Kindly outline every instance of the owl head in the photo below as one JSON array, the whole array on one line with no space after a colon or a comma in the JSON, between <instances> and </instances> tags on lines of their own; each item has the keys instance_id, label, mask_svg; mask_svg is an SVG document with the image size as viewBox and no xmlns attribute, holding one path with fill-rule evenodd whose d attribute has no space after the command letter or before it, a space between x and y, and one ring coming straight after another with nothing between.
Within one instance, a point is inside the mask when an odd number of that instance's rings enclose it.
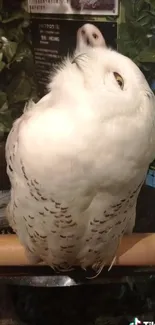
<instances>
[{"instance_id":1,"label":"owl head","mask_svg":"<svg viewBox=\"0 0 155 325\"><path fill-rule=\"evenodd\" d=\"M99 30L94 26L90 24L86 24L77 31L77 46L73 56L66 59L59 68L50 84L50 89L52 89L52 96L53 106L59 103L73 114L79 118L80 124L84 118L88 118L88 128L93 129L96 124L96 128L100 128L100 137L108 139L107 143L113 147L113 151L120 146L121 155L127 151L129 158L134 156L140 146L141 148L141 155L139 155L139 160L145 157L151 161L154 157L154 152L153 156L149 157L151 150L147 149L152 147L155 150L155 98L143 74L138 67L132 60L112 49L107 47L103 37Z\"/></svg>"}]
</instances>

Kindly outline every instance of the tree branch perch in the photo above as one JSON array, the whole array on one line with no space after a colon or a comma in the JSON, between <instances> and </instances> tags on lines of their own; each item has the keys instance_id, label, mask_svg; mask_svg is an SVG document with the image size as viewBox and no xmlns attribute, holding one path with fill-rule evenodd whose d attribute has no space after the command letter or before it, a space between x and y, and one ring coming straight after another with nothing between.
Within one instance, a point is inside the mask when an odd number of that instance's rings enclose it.
<instances>
[{"instance_id":1,"label":"tree branch perch","mask_svg":"<svg viewBox=\"0 0 155 325\"><path fill-rule=\"evenodd\" d=\"M123 266L151 266L155 265L155 234L147 234L149 233L143 234L135 233L130 236L124 236L118 250L118 255L116 265ZM27 259L25 255L24 249L21 245L16 235L0 235L0 266L20 266L31 265Z\"/></svg>"}]
</instances>

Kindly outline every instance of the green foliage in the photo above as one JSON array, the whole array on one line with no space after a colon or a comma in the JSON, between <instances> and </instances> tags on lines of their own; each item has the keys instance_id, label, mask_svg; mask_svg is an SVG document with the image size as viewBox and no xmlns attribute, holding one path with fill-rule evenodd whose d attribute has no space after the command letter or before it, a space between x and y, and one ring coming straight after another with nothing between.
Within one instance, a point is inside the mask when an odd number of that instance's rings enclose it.
<instances>
[{"instance_id":1,"label":"green foliage","mask_svg":"<svg viewBox=\"0 0 155 325\"><path fill-rule=\"evenodd\" d=\"M121 0L122 8L122 21L119 26L118 41L117 39L119 51L128 56L138 65L145 75L149 83L153 88L155 94L155 85L152 84L155 83L155 0ZM150 166L151 169L155 165L155 159Z\"/></svg>"},{"instance_id":2,"label":"green foliage","mask_svg":"<svg viewBox=\"0 0 155 325\"><path fill-rule=\"evenodd\" d=\"M133 59L136 64L142 69L150 83L155 79L155 0L122 0L122 10L124 14L124 21L120 22L119 28L118 47L121 52L126 55Z\"/></svg>"},{"instance_id":3,"label":"green foliage","mask_svg":"<svg viewBox=\"0 0 155 325\"><path fill-rule=\"evenodd\" d=\"M26 2L19 0L0 0L0 139L2 133L10 130L13 121L16 117L20 116L27 101L31 98L35 101L38 99L37 95L35 78L34 73L34 66L30 33L30 18L28 13L23 9ZM150 83L155 79L155 0L122 0L121 2L122 6L118 37L118 45L119 51L133 59L138 66L142 69ZM107 17L107 21L115 21L118 17Z\"/></svg>"},{"instance_id":4,"label":"green foliage","mask_svg":"<svg viewBox=\"0 0 155 325\"><path fill-rule=\"evenodd\" d=\"M0 139L3 133L8 133L15 118L20 116L27 101L31 98L35 101L38 99L37 94L34 72L34 65L30 33L30 24L29 15L22 7L22 1L13 1L10 5L9 1L4 1L0 0ZM14 2L14 8L10 7Z\"/></svg>"}]
</instances>

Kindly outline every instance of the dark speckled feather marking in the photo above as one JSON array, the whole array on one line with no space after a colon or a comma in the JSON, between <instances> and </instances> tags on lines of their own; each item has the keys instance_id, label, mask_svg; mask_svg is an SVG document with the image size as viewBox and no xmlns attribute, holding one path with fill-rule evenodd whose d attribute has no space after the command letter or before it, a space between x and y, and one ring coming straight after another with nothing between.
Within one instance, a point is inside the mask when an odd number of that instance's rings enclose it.
<instances>
[{"instance_id":1,"label":"dark speckled feather marking","mask_svg":"<svg viewBox=\"0 0 155 325\"><path fill-rule=\"evenodd\" d=\"M61 267L59 268L69 267L69 264L75 261L75 258L80 252L82 256L78 257L82 267L87 267L92 262L95 269L99 269L104 263L106 259L113 257L107 254L115 254L118 243L127 226L129 219L129 209L134 208L135 202L135 198L142 184L127 193L116 202L112 199L113 205L109 206L105 204L103 213L93 213L92 217L89 217L89 214L83 214L81 218L87 217L86 228L81 225L81 230L78 232L80 221L76 218L76 214L72 216L71 211L68 206L68 203L63 204L59 201L59 197L54 197L53 192L49 193L43 190L39 180L35 175L31 178L29 174L29 170L19 156L20 170L20 175L25 186L28 192L26 201L28 209L25 209L23 217L21 217L21 206L17 196L15 201L13 197L11 208L12 222L16 231L20 233L22 227L25 238L25 245L30 252L44 258L48 261L52 261L51 263L53 268ZM9 158L8 171L13 178L14 173L14 159L17 145L13 145L14 141L12 141L11 154L9 151ZM18 143L17 129L12 130L16 133L15 143ZM83 250L83 256L81 252Z\"/></svg>"}]
</instances>

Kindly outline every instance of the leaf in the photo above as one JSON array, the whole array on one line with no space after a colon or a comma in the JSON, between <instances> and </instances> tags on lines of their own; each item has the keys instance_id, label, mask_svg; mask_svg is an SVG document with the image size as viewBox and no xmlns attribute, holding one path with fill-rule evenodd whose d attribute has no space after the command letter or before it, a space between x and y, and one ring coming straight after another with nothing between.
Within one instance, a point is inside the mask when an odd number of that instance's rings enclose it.
<instances>
[{"instance_id":1,"label":"leaf","mask_svg":"<svg viewBox=\"0 0 155 325\"><path fill-rule=\"evenodd\" d=\"M7 103L7 97L5 92L0 91L0 111L4 110L3 109L3 106L6 101Z\"/></svg>"},{"instance_id":2,"label":"leaf","mask_svg":"<svg viewBox=\"0 0 155 325\"><path fill-rule=\"evenodd\" d=\"M11 113L8 109L5 113L1 113L0 111L0 131L3 132L8 132L10 129L12 125L12 120Z\"/></svg>"},{"instance_id":3,"label":"leaf","mask_svg":"<svg viewBox=\"0 0 155 325\"><path fill-rule=\"evenodd\" d=\"M149 48L148 50L145 50L140 53L138 57L138 60L141 62L155 63L155 53L149 52Z\"/></svg>"},{"instance_id":4,"label":"leaf","mask_svg":"<svg viewBox=\"0 0 155 325\"><path fill-rule=\"evenodd\" d=\"M3 44L2 51L8 63L10 62L16 53L17 48L18 44L16 42L12 42L7 40L4 42L4 41L2 38Z\"/></svg>"},{"instance_id":5,"label":"leaf","mask_svg":"<svg viewBox=\"0 0 155 325\"><path fill-rule=\"evenodd\" d=\"M127 12L128 18L133 18L134 14L134 5L131 1L127 0L122 0L122 5L124 6L125 10L126 14Z\"/></svg>"},{"instance_id":6,"label":"leaf","mask_svg":"<svg viewBox=\"0 0 155 325\"><path fill-rule=\"evenodd\" d=\"M141 25L141 27L143 27L150 24L152 19L152 17L150 17L150 15L145 12L146 13L142 13L142 15L139 15L141 16L137 19L137 23L138 21Z\"/></svg>"},{"instance_id":7,"label":"leaf","mask_svg":"<svg viewBox=\"0 0 155 325\"><path fill-rule=\"evenodd\" d=\"M142 65L142 67L145 72L149 72L150 71L150 67L147 65ZM139 60L139 62L140 62L140 61Z\"/></svg>"},{"instance_id":8,"label":"leaf","mask_svg":"<svg viewBox=\"0 0 155 325\"><path fill-rule=\"evenodd\" d=\"M7 28L6 35L7 38L11 41L13 41L19 43L23 41L24 37L23 28L22 30L22 25L21 23L18 27L12 28Z\"/></svg>"},{"instance_id":9,"label":"leaf","mask_svg":"<svg viewBox=\"0 0 155 325\"><path fill-rule=\"evenodd\" d=\"M142 8L143 9L145 2L144 0L140 0L136 1L133 2L135 2L134 5L134 11L137 10L135 11L141 12Z\"/></svg>"},{"instance_id":10,"label":"leaf","mask_svg":"<svg viewBox=\"0 0 155 325\"><path fill-rule=\"evenodd\" d=\"M28 101L20 101L22 102L15 103L10 105L9 107L10 113L11 111L11 116L12 120L14 120L21 116L23 112L25 105Z\"/></svg>"},{"instance_id":11,"label":"leaf","mask_svg":"<svg viewBox=\"0 0 155 325\"><path fill-rule=\"evenodd\" d=\"M21 71L12 81L8 87L7 90L7 95L9 104L12 104L17 103L22 101L26 101L30 98L31 92L31 85L27 76L24 71Z\"/></svg>"},{"instance_id":12,"label":"leaf","mask_svg":"<svg viewBox=\"0 0 155 325\"><path fill-rule=\"evenodd\" d=\"M127 55L133 59L139 66L143 66L143 63L147 62L154 62L155 47L154 45L153 36L150 40L149 35L152 35L153 29L155 25L154 11L155 5L155 0L149 0L151 1L143 0L132 1L124 0L122 1L125 11L125 25L124 31L120 23L119 32L120 36L118 40L119 49L121 49L125 55ZM154 73L150 70L150 76Z\"/></svg>"},{"instance_id":13,"label":"leaf","mask_svg":"<svg viewBox=\"0 0 155 325\"><path fill-rule=\"evenodd\" d=\"M0 72L3 70L6 64L2 61L0 61Z\"/></svg>"},{"instance_id":14,"label":"leaf","mask_svg":"<svg viewBox=\"0 0 155 325\"><path fill-rule=\"evenodd\" d=\"M34 62L33 58L31 40L29 28L30 22L30 14L23 9L23 0L11 1L3 1L3 4L1 12L0 40L0 111L0 131L8 132L12 125L14 119L22 114L26 102L32 97L37 100L37 89L34 77Z\"/></svg>"},{"instance_id":15,"label":"leaf","mask_svg":"<svg viewBox=\"0 0 155 325\"><path fill-rule=\"evenodd\" d=\"M18 62L21 62L22 60L27 58L30 59L32 58L32 53L30 47L28 47L26 43L25 44L24 42L20 44L17 49L16 55L14 59Z\"/></svg>"},{"instance_id":16,"label":"leaf","mask_svg":"<svg viewBox=\"0 0 155 325\"><path fill-rule=\"evenodd\" d=\"M12 11L8 16L8 13L6 12L4 12L3 18L2 20L3 24L6 24L16 20L22 20L27 17L28 17L28 13L25 12L27 11L21 10L19 11Z\"/></svg>"}]
</instances>

